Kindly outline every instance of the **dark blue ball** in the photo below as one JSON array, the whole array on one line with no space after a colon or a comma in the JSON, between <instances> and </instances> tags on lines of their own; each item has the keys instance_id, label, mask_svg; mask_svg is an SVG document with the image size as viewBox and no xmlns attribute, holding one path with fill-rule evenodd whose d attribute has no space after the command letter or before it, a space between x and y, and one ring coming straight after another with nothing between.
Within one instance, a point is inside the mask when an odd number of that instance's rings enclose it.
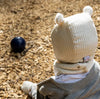
<instances>
[{"instance_id":1,"label":"dark blue ball","mask_svg":"<svg viewBox=\"0 0 100 99\"><path fill-rule=\"evenodd\" d=\"M25 40L21 37L16 37L12 39L11 42L11 48L13 52L17 53L17 52L21 53L25 48L26 44Z\"/></svg>"}]
</instances>

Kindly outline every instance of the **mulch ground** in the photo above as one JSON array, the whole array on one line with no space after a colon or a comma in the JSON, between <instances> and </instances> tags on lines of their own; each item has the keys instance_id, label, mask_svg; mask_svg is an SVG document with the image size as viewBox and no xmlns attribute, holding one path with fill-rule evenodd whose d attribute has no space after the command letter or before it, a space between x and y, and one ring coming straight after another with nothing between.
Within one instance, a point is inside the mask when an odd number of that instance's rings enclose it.
<instances>
[{"instance_id":1,"label":"mulch ground","mask_svg":"<svg viewBox=\"0 0 100 99\"><path fill-rule=\"evenodd\" d=\"M29 97L23 93L20 89L20 84L21 86L22 82L26 80L31 81L37 83L46 79L54 75L53 70L53 63L55 58L51 42L51 37L50 37L52 29L55 23L54 20L55 16L58 12L63 13L65 17L81 12L84 7L84 6L89 5L93 7L94 11L93 15L92 17L96 26L98 34L99 39L98 46L95 57L95 58L100 64L100 0L0 0L0 99L29 99ZM12 39L17 36L22 36L26 41L26 49L28 49L28 51L24 54L15 54L11 53L10 43Z\"/></svg>"}]
</instances>

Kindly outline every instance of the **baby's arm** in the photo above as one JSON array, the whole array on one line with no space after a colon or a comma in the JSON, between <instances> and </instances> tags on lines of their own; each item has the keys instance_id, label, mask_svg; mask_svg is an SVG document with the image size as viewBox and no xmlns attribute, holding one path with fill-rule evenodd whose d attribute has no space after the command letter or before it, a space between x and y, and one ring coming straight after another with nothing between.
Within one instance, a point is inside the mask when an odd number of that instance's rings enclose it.
<instances>
[{"instance_id":1,"label":"baby's arm","mask_svg":"<svg viewBox=\"0 0 100 99\"><path fill-rule=\"evenodd\" d=\"M21 87L22 90L27 94L33 98L31 99L38 99L36 98L37 96L37 85L38 84L34 83L28 81L24 81Z\"/></svg>"}]
</instances>

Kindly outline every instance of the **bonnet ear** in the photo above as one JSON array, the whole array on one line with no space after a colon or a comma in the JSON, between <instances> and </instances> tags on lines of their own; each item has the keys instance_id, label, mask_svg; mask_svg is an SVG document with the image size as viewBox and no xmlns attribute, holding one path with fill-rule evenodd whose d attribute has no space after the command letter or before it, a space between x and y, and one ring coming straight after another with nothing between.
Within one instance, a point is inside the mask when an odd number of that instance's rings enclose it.
<instances>
[{"instance_id":1,"label":"bonnet ear","mask_svg":"<svg viewBox=\"0 0 100 99\"><path fill-rule=\"evenodd\" d=\"M55 22L59 25L60 25L64 22L64 18L62 14L61 13L57 13L56 17L55 18Z\"/></svg>"},{"instance_id":2,"label":"bonnet ear","mask_svg":"<svg viewBox=\"0 0 100 99\"><path fill-rule=\"evenodd\" d=\"M93 8L91 6L87 6L83 8L83 12L88 13L91 17L93 13Z\"/></svg>"}]
</instances>

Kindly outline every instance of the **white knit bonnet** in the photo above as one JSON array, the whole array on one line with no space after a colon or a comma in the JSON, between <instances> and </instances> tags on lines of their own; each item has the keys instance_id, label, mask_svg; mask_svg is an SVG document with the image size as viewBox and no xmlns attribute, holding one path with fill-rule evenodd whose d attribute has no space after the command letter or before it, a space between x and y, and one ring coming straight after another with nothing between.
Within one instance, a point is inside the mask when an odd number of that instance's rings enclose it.
<instances>
[{"instance_id":1,"label":"white knit bonnet","mask_svg":"<svg viewBox=\"0 0 100 99\"><path fill-rule=\"evenodd\" d=\"M91 68L94 62L93 63L94 56L98 41L97 34L97 32L93 21L91 17L93 12L93 9L89 6L84 7L84 8L82 13L73 15L66 18L64 18L62 14L59 13L57 14L55 19L56 25L55 25L51 35L54 52L57 59L57 60L54 64L54 71L56 72L56 76L57 75L61 74L59 73L68 74L66 73L70 74L88 72Z\"/></svg>"},{"instance_id":2,"label":"white knit bonnet","mask_svg":"<svg viewBox=\"0 0 100 99\"><path fill-rule=\"evenodd\" d=\"M98 40L97 36L97 32L94 24L92 19L91 18L92 12L93 14L93 10L90 6L86 6L83 10L83 12L79 14L76 14L66 18L64 18L62 14L58 13L56 16L55 21L56 21L56 25L55 25L53 30L52 33L51 38L52 36L52 42L54 50L55 55L56 55L57 60L58 60L65 63L73 63L82 62L85 57L89 56L90 58L90 60L94 58L95 48L96 50Z\"/></svg>"}]
</instances>

